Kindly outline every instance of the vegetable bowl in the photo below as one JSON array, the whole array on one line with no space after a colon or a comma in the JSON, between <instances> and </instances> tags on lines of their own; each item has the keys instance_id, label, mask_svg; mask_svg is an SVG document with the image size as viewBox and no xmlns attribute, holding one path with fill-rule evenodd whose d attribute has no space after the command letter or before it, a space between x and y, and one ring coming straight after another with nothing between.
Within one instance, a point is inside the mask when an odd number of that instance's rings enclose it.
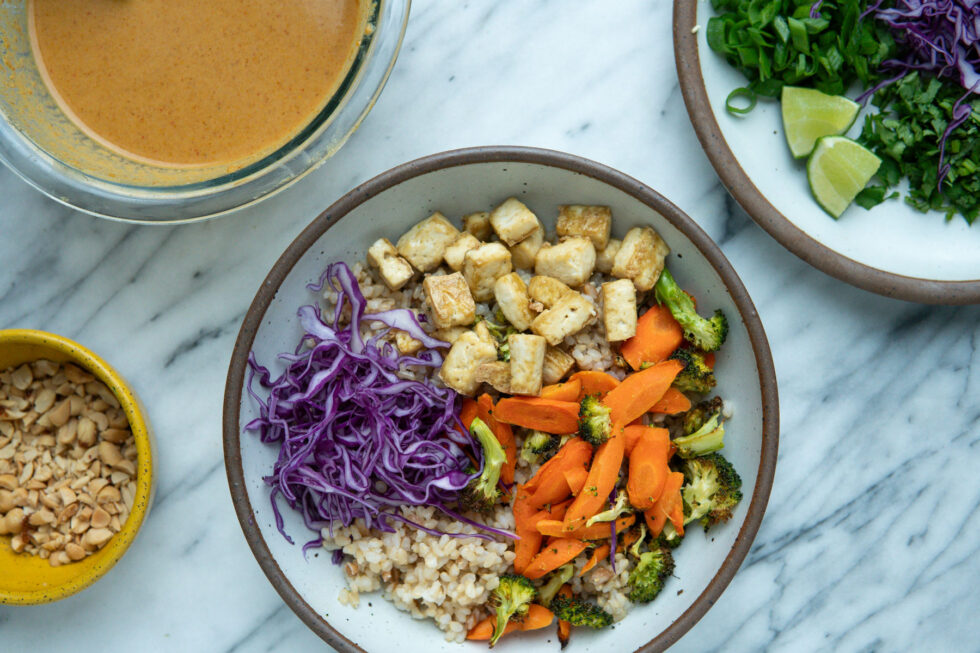
<instances>
[{"instance_id":1,"label":"vegetable bowl","mask_svg":"<svg viewBox=\"0 0 980 653\"><path fill-rule=\"evenodd\" d=\"M613 406L612 417L642 430L634 404L648 394L646 383L688 364L643 364L636 351L582 340L561 367L545 352L571 346L574 333L606 333L608 342L630 338L656 291L662 312L684 306L727 315L727 340L709 362L726 409L723 455L741 477L741 498L706 534L694 524L675 554L676 569L655 600L618 612L614 602L602 603L618 622L600 630L574 627L571 650L608 648L659 650L678 640L715 602L742 562L761 521L773 479L778 433L778 406L771 358L759 317L731 265L696 224L656 192L607 167L569 155L537 149L496 147L445 152L399 166L352 191L314 220L275 264L245 318L229 368L224 411L225 458L231 491L242 527L258 562L288 605L322 638L340 651L390 651L395 633L406 650L457 651L487 644L468 640L500 635L481 606L448 614L436 608L458 601L461 587L479 602L494 595L544 592L544 576L587 546L580 544L562 559L571 537L546 536L541 552L514 552L516 501L544 467L576 446L597 468L603 439L616 440L601 421L602 406ZM622 516L623 504L599 517L581 468L576 499L561 503L583 520L567 530L583 540L606 536L604 565L632 565L615 538L643 515ZM554 651L567 636L552 625L553 613L536 602L518 626L523 632L501 638L496 647ZM509 299L523 292L521 248L535 234L529 309L540 314L528 328ZM538 468L515 462L503 433L513 426L522 457L563 434L559 452ZM717 313L698 348L709 351L726 339ZM351 449L333 445L388 430L397 447L373 439ZM592 354L605 351L611 374L588 372ZM363 479L364 459L379 460L379 476ZM423 292L426 309L415 314L391 302L421 305ZM611 270L613 281L592 287L602 270ZM559 592L550 608L560 613L568 598ZM463 264L452 249L469 240ZM616 242L615 265L602 262ZM417 394L409 400L392 398L410 389ZM466 575L485 561L497 566ZM313 426L331 434L303 436ZM586 515L608 523L585 526ZM560 292L547 300L545 285Z\"/></svg>"}]
</instances>

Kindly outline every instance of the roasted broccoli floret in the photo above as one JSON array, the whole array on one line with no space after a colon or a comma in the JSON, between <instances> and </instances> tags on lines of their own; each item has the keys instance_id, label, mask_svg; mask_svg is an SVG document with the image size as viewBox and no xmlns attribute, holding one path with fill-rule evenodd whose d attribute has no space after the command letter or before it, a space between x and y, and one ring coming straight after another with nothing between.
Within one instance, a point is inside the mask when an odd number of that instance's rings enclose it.
<instances>
[{"instance_id":1,"label":"roasted broccoli floret","mask_svg":"<svg viewBox=\"0 0 980 653\"><path fill-rule=\"evenodd\" d=\"M488 426L479 418L474 418L470 427L470 433L481 446L483 454L483 468L479 476L473 478L459 494L458 501L462 509L483 512L490 512L501 495L498 485L501 469L506 460L506 455L501 445Z\"/></svg>"},{"instance_id":2,"label":"roasted broccoli floret","mask_svg":"<svg viewBox=\"0 0 980 653\"><path fill-rule=\"evenodd\" d=\"M683 392L692 392L702 394L709 392L716 384L716 379L713 370L707 365L704 354L695 350L687 349L678 349L670 358L681 362L685 366L674 380L673 386Z\"/></svg>"},{"instance_id":3,"label":"roasted broccoli floret","mask_svg":"<svg viewBox=\"0 0 980 653\"><path fill-rule=\"evenodd\" d=\"M689 460L684 465L685 484L681 491L685 507L685 524L700 520L706 531L713 525L731 518L734 508L742 498L740 477L730 463L721 454L714 453Z\"/></svg>"},{"instance_id":4,"label":"roasted broccoli floret","mask_svg":"<svg viewBox=\"0 0 980 653\"><path fill-rule=\"evenodd\" d=\"M724 445L724 425L721 419L721 410L711 415L699 428L691 434L676 438L672 441L678 449L678 455L684 458L695 458L722 449Z\"/></svg>"},{"instance_id":5,"label":"roasted broccoli floret","mask_svg":"<svg viewBox=\"0 0 980 653\"><path fill-rule=\"evenodd\" d=\"M587 442L597 446L606 441L611 436L612 425L609 408L603 405L597 395L587 395L580 403L578 435Z\"/></svg>"},{"instance_id":6,"label":"roasted broccoli floret","mask_svg":"<svg viewBox=\"0 0 980 653\"><path fill-rule=\"evenodd\" d=\"M707 352L718 350L725 341L728 330L727 320L722 310L716 310L712 318L706 319L700 316L696 311L693 299L677 285L669 271L665 268L662 272L654 288L657 301L666 305L683 330L684 338L697 348Z\"/></svg>"},{"instance_id":7,"label":"roasted broccoli floret","mask_svg":"<svg viewBox=\"0 0 980 653\"><path fill-rule=\"evenodd\" d=\"M628 580L628 598L634 603L644 603L652 601L661 591L666 580L674 571L674 563L671 550L665 546L654 544L654 548L643 554L630 574Z\"/></svg>"},{"instance_id":8,"label":"roasted broccoli floret","mask_svg":"<svg viewBox=\"0 0 980 653\"><path fill-rule=\"evenodd\" d=\"M494 631L488 646L493 647L504 631L509 620L521 622L527 614L530 604L537 594L537 590L529 579L520 575L502 575L499 579L499 585L490 596L490 606L494 609L496 616Z\"/></svg>"},{"instance_id":9,"label":"roasted broccoli floret","mask_svg":"<svg viewBox=\"0 0 980 653\"><path fill-rule=\"evenodd\" d=\"M656 541L660 544L670 549L674 549L678 547L683 540L684 536L680 535L672 523L668 521L664 526Z\"/></svg>"},{"instance_id":10,"label":"roasted broccoli floret","mask_svg":"<svg viewBox=\"0 0 980 653\"><path fill-rule=\"evenodd\" d=\"M610 522L614 521L623 515L632 512L633 509L629 502L627 492L621 489L618 492L613 506L607 510L596 514L589 519L586 523L586 527L592 526L593 524L601 522Z\"/></svg>"},{"instance_id":11,"label":"roasted broccoli floret","mask_svg":"<svg viewBox=\"0 0 980 653\"><path fill-rule=\"evenodd\" d=\"M709 400L702 401L685 413L683 417L683 429L685 435L689 435L697 431L715 414L720 416L724 407L724 403L721 397L716 396Z\"/></svg>"},{"instance_id":12,"label":"roasted broccoli floret","mask_svg":"<svg viewBox=\"0 0 980 653\"><path fill-rule=\"evenodd\" d=\"M538 596L539 602L546 607L549 607L553 599L561 587L565 584L569 582L574 574L574 565L567 564L560 567L553 572L547 583L540 587L538 591Z\"/></svg>"},{"instance_id":13,"label":"roasted broccoli floret","mask_svg":"<svg viewBox=\"0 0 980 653\"><path fill-rule=\"evenodd\" d=\"M537 430L528 432L524 440L521 450L521 458L527 463L532 465L540 463L558 449L559 439L560 438Z\"/></svg>"},{"instance_id":14,"label":"roasted broccoli floret","mask_svg":"<svg viewBox=\"0 0 980 653\"><path fill-rule=\"evenodd\" d=\"M510 335L520 332L514 327L503 316L499 310L495 317L501 324L496 323L482 316L477 316L476 322L484 322L491 336L497 341L498 359L505 362L509 362L510 358L509 342L508 339Z\"/></svg>"},{"instance_id":15,"label":"roasted broccoli floret","mask_svg":"<svg viewBox=\"0 0 980 653\"><path fill-rule=\"evenodd\" d=\"M568 622L575 626L584 626L596 629L603 628L610 625L613 620L612 615L595 604L575 596L570 597L564 596L556 596L552 601L550 607L557 618Z\"/></svg>"}]
</instances>

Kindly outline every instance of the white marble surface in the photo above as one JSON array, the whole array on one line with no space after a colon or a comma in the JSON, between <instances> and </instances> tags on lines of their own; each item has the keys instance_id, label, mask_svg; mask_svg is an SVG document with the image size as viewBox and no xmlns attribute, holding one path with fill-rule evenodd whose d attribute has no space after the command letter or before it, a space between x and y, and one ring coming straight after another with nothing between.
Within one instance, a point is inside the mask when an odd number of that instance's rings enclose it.
<instances>
[{"instance_id":1,"label":"white marble surface","mask_svg":"<svg viewBox=\"0 0 980 653\"><path fill-rule=\"evenodd\" d=\"M318 651L326 648L279 599L250 554L232 509L221 454L221 404L225 374L236 331L255 290L278 255L316 213L359 182L410 158L460 146L517 143L565 150L609 164L659 189L696 219L720 244L749 288L768 330L780 384L783 435L771 504L753 550L723 597L674 650L884 651L976 649L980 522L972 518L980 502L980 362L976 357L980 312L976 307L933 308L892 301L846 286L804 265L755 226L721 188L688 123L674 72L668 0L498 2L489 0L456 3L417 0L400 60L378 105L343 150L320 170L276 198L239 214L204 224L175 227L139 227L109 223L62 208L0 169L0 328L31 327L63 333L97 350L130 379L149 409L159 442L157 502L135 546L107 577L80 595L46 607L0 607L0 651Z\"/></svg>"}]
</instances>

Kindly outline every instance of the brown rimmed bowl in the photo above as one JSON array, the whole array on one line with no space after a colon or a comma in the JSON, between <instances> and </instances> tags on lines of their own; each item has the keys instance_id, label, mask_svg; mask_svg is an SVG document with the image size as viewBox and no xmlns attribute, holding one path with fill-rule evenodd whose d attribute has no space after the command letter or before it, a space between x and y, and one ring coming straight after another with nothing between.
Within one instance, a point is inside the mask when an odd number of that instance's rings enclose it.
<instances>
[{"instance_id":1,"label":"brown rimmed bowl","mask_svg":"<svg viewBox=\"0 0 980 653\"><path fill-rule=\"evenodd\" d=\"M947 222L941 212L920 213L899 199L889 200L869 211L852 205L838 221L831 219L811 198L804 163L793 159L784 139L779 103L760 101L748 115L734 117L725 110L725 99L733 89L746 85L746 79L706 45L707 20L713 15L709 0L674 0L673 34L676 65L682 93L692 123L706 155L725 186L742 208L780 244L815 268L842 281L888 297L929 304L968 304L980 302L980 230L958 216ZM858 135L864 119L860 117L847 135Z\"/></svg>"},{"instance_id":2,"label":"brown rimmed bowl","mask_svg":"<svg viewBox=\"0 0 980 653\"><path fill-rule=\"evenodd\" d=\"M341 569L331 564L329 553L310 551L305 559L300 544L314 537L297 514L284 510L285 527L297 544L289 545L277 531L264 478L271 470L278 451L242 427L257 415L257 407L246 391L250 351L277 376L276 354L293 349L301 336L296 309L317 299L306 287L333 260L351 263L364 257L367 246L382 235L392 240L436 209L455 220L469 211L488 210L512 194L523 201L552 229L559 203L605 204L613 208L614 232L620 235L634 225L651 224L673 249L667 262L681 286L697 296L702 306L721 307L730 318L730 335L717 360L719 390L735 409L726 432L725 453L742 475L745 497L731 521L706 535L695 528L677 552L677 569L667 588L653 604L636 606L618 627L598 632L575 632L575 651L619 650L661 651L677 640L715 603L745 558L763 517L773 481L778 443L778 405L776 379L767 340L756 309L734 269L711 239L690 218L653 189L609 167L571 155L545 150L515 147L480 147L436 154L398 166L352 190L316 218L283 253L259 289L244 320L230 363L224 405L224 453L232 498L245 536L260 566L283 599L310 628L338 651L404 652L461 651L461 645L447 642L430 621L417 621L377 595L363 596L359 610L341 606L337 596L346 585ZM558 644L551 628L498 642L498 651L557 651Z\"/></svg>"}]
</instances>

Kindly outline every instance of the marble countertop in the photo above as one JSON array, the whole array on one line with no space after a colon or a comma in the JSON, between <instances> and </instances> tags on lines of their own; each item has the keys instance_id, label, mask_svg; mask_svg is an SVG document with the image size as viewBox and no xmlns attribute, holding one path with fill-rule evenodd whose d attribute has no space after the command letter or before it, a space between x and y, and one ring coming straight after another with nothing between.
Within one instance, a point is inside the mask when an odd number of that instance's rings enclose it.
<instances>
[{"instance_id":1,"label":"marble countertop","mask_svg":"<svg viewBox=\"0 0 980 653\"><path fill-rule=\"evenodd\" d=\"M61 207L0 168L0 328L31 327L62 333L98 351L129 379L146 404L158 439L158 484L155 505L134 547L107 577L79 595L45 607L0 607L0 649L7 651L322 651L326 646L283 604L253 559L232 509L221 450L221 405L227 365L240 322L256 289L279 254L316 214L356 184L406 160L446 149L485 144L520 144L564 150L611 165L661 191L699 222L722 247L752 295L768 332L780 385L782 433L775 485L764 522L747 560L719 601L673 649L679 651L734 650L968 650L976 647L980 528L980 410L979 309L921 306L885 299L832 280L787 252L752 222L730 198L702 153L684 108L674 68L669 0L495 2L416 0L401 56L380 101L348 144L320 169L274 199L229 217L191 226L145 227L111 223Z\"/></svg>"}]
</instances>

